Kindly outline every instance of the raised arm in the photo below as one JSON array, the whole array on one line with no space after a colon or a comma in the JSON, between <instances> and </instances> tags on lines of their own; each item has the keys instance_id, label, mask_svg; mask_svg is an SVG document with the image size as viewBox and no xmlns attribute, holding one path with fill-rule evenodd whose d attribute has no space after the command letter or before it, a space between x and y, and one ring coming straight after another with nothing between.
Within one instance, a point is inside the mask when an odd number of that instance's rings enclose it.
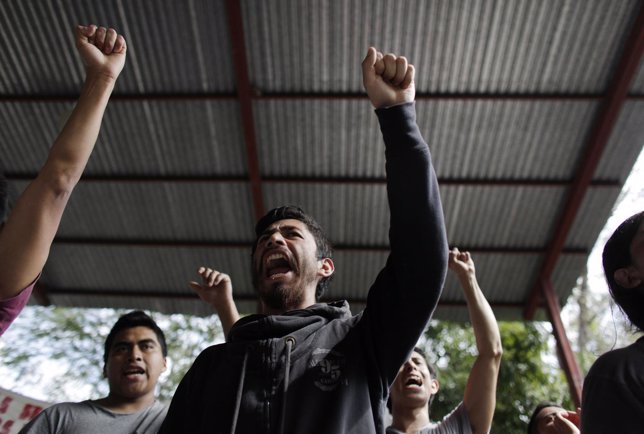
<instances>
[{"instance_id":1,"label":"raised arm","mask_svg":"<svg viewBox=\"0 0 644 434\"><path fill-rule=\"evenodd\" d=\"M368 325L369 341L374 346L384 385L389 386L394 380L399 368L409 357L413 348L428 322L440 296L447 268L447 245L441 199L428 145L423 139L416 123L415 104L414 68L405 57L378 53L374 48L370 48L362 64L363 82L369 98L376 111L385 144L387 191L390 214L389 240L391 249L386 265L370 289L363 317Z\"/></svg>"},{"instance_id":2,"label":"raised arm","mask_svg":"<svg viewBox=\"0 0 644 434\"><path fill-rule=\"evenodd\" d=\"M198 273L202 279L202 284L192 280L189 285L199 296L202 300L212 306L219 316L226 339L229 332L234 324L240 317L232 295L232 283L229 275L210 268L200 267Z\"/></svg>"},{"instance_id":3,"label":"raised arm","mask_svg":"<svg viewBox=\"0 0 644 434\"><path fill-rule=\"evenodd\" d=\"M470 372L464 396L464 403L474 434L480 434L489 432L495 408L497 380L502 353L502 346L499 328L492 310L477 282L474 263L469 252L461 252L455 248L449 252L449 269L455 273L464 292L470 318L475 336L478 355Z\"/></svg>"},{"instance_id":4,"label":"raised arm","mask_svg":"<svg viewBox=\"0 0 644 434\"><path fill-rule=\"evenodd\" d=\"M114 30L92 26L77 26L75 33L76 48L86 68L86 78L78 101L66 124L52 146L47 160L34 181L30 183L18 200L0 234L0 300L7 300L17 295L38 277L47 259L51 244L57 231L64 210L71 193L81 176L97 139L103 115L116 81L125 63L126 45L124 38Z\"/></svg>"}]
</instances>

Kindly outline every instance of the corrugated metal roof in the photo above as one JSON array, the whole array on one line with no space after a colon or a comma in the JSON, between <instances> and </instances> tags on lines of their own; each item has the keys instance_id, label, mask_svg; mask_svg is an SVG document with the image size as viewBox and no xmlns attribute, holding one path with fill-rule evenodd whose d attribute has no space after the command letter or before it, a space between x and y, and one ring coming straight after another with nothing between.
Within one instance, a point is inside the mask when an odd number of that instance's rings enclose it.
<instances>
[{"instance_id":1,"label":"corrugated metal roof","mask_svg":"<svg viewBox=\"0 0 644 434\"><path fill-rule=\"evenodd\" d=\"M251 82L263 92L362 92L358 61L370 45L405 55L413 61L419 72L418 89L424 92L451 93L492 92L602 92L623 37L623 29L631 24L638 1L543 1L539 2L504 0L496 1L408 1L401 3L389 0L344 2L327 0L311 4L286 0L267 2L260 0L242 1Z\"/></svg>"},{"instance_id":2,"label":"corrugated metal roof","mask_svg":"<svg viewBox=\"0 0 644 434\"><path fill-rule=\"evenodd\" d=\"M573 176L579 154L596 111L596 103L587 101L521 101L485 100L468 101L419 101L418 106L419 117L418 121L424 136L431 147L438 175L451 178L508 179L568 179Z\"/></svg>"},{"instance_id":3,"label":"corrugated metal roof","mask_svg":"<svg viewBox=\"0 0 644 434\"><path fill-rule=\"evenodd\" d=\"M258 143L261 173L267 176L354 177L384 177L384 147L376 117L368 107L364 101L343 100L267 100L254 103L255 124L258 132Z\"/></svg>"},{"instance_id":4,"label":"corrugated metal roof","mask_svg":"<svg viewBox=\"0 0 644 434\"><path fill-rule=\"evenodd\" d=\"M509 249L516 248L539 248L545 246L552 233L552 222L556 218L564 198L565 189L552 187L507 186L497 187L474 186L470 187L461 186L457 187L447 186L442 188L441 194L450 244L466 246L472 248L488 246L496 247L503 246Z\"/></svg>"},{"instance_id":5,"label":"corrugated metal roof","mask_svg":"<svg viewBox=\"0 0 644 434\"><path fill-rule=\"evenodd\" d=\"M77 24L95 24L112 26L124 34L128 41L128 63L116 89L121 92L138 94L144 93L234 92L235 82L224 0L188 0L181 2L159 2L154 0L102 2L98 1L12 0L3 2L0 14L0 37L8 42L0 57L1 64L13 66L3 68L0 77L0 91L4 94L76 94L84 75L81 61L69 47L73 47L73 36L70 31ZM47 47L52 49L42 49L44 40Z\"/></svg>"},{"instance_id":6,"label":"corrugated metal roof","mask_svg":"<svg viewBox=\"0 0 644 434\"><path fill-rule=\"evenodd\" d=\"M561 252L549 250L570 198L571 187L589 158L588 144L601 120L609 119L603 110L612 81L628 76L620 65L634 21L643 6L636 0L497 1L356 1L326 0L317 2L244 0L240 3L244 28L231 28L224 0L153 1L7 0L0 9L0 38L7 42L0 51L0 167L8 174L13 198L40 169L85 75L73 45L72 28L77 22L111 24L125 34L128 42L128 60L108 107L95 151L69 204L41 282L53 303L87 306L147 307L168 312L208 313L185 284L203 262L232 274L241 311L256 309L248 269L255 217L264 209L287 203L299 204L318 219L336 245L336 277L327 298L349 298L357 311L363 307L367 289L387 257L389 212L386 196L383 143L371 104L363 97L360 63L369 45L406 55L417 67L418 123L431 148L439 180L450 244L472 251L482 286L500 318L520 318L548 254L559 257L550 279L563 305L644 142L644 66L639 66L627 96L591 179ZM448 280L438 318L466 319L463 296L453 279ZM251 100L239 98L232 45L240 42L243 35ZM251 107L254 116L242 117L244 107Z\"/></svg>"},{"instance_id":7,"label":"corrugated metal roof","mask_svg":"<svg viewBox=\"0 0 644 434\"><path fill-rule=\"evenodd\" d=\"M595 179L617 179L623 184L628 176L644 145L644 140L641 133L644 129L644 101L638 100L633 101L626 101L621 111L620 116L611 136L608 146L609 151L604 153L595 172Z\"/></svg>"},{"instance_id":8,"label":"corrugated metal roof","mask_svg":"<svg viewBox=\"0 0 644 434\"><path fill-rule=\"evenodd\" d=\"M635 77L631 86L631 92L637 94L641 96L644 92L644 61L640 61L639 69Z\"/></svg>"}]
</instances>

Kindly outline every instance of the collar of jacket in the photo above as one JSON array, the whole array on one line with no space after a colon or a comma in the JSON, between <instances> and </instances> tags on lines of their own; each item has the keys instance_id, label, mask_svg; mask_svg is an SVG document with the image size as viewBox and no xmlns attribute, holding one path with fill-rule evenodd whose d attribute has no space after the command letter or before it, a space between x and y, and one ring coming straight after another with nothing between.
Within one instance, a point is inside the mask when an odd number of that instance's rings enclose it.
<instances>
[{"instance_id":1,"label":"collar of jacket","mask_svg":"<svg viewBox=\"0 0 644 434\"><path fill-rule=\"evenodd\" d=\"M346 300L327 303L318 303L304 309L289 311L279 315L271 315L255 314L241 318L229 331L228 342L236 342L277 338L281 338L299 331L318 329L332 320L352 317L349 306Z\"/></svg>"}]
</instances>

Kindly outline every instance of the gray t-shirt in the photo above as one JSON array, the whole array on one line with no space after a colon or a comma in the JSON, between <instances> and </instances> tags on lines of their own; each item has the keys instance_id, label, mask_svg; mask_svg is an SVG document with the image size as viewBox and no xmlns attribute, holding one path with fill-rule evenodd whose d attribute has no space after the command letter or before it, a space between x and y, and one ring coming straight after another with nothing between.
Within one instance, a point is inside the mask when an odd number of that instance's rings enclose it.
<instances>
[{"instance_id":1,"label":"gray t-shirt","mask_svg":"<svg viewBox=\"0 0 644 434\"><path fill-rule=\"evenodd\" d=\"M95 433L128 434L157 433L165 417L167 410L166 406L155 401L153 405L139 412L126 414L112 412L88 400L77 403L60 403L47 408L21 429L20 434L80 434Z\"/></svg>"},{"instance_id":2,"label":"gray t-shirt","mask_svg":"<svg viewBox=\"0 0 644 434\"><path fill-rule=\"evenodd\" d=\"M453 410L453 411L443 418L442 422L435 423L431 423L426 427L420 430L417 434L472 434L472 430L469 418L462 402ZM387 434L403 434L401 432L392 428L393 427L389 427L385 430Z\"/></svg>"}]
</instances>

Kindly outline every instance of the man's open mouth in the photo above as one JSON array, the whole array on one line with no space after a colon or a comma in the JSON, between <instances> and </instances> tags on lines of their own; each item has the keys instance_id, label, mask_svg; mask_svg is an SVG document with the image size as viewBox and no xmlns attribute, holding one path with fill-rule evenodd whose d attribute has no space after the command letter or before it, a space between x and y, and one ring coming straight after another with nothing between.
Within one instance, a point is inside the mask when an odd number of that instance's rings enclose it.
<instances>
[{"instance_id":1,"label":"man's open mouth","mask_svg":"<svg viewBox=\"0 0 644 434\"><path fill-rule=\"evenodd\" d=\"M265 258L265 265L266 273L267 277L273 277L278 275L285 274L292 270L293 268L288 258L285 254L277 252L279 253L273 253L269 255Z\"/></svg>"},{"instance_id":2,"label":"man's open mouth","mask_svg":"<svg viewBox=\"0 0 644 434\"><path fill-rule=\"evenodd\" d=\"M405 386L416 386L421 387L423 384L423 382L421 378L416 376L410 376L405 383Z\"/></svg>"},{"instance_id":3,"label":"man's open mouth","mask_svg":"<svg viewBox=\"0 0 644 434\"><path fill-rule=\"evenodd\" d=\"M127 369L124 373L124 375L128 377L132 377L145 374L145 370L141 368L129 368L131 369Z\"/></svg>"}]
</instances>

